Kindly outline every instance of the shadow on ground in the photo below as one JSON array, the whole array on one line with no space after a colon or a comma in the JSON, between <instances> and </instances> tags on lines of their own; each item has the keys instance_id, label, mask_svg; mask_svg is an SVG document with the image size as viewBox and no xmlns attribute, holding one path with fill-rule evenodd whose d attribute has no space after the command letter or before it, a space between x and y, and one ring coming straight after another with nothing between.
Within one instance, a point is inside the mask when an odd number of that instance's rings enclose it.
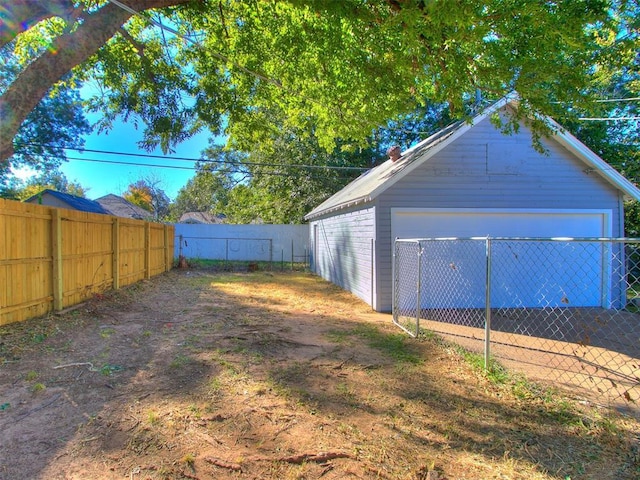
<instances>
[{"instance_id":1,"label":"shadow on ground","mask_svg":"<svg viewBox=\"0 0 640 480\"><path fill-rule=\"evenodd\" d=\"M436 338L410 340L393 327L389 316L372 313L366 305L345 292L309 274L257 272L249 274L185 270L171 272L128 289L97 298L72 312L1 328L0 410L0 479L33 478L324 478L390 478L435 479L507 477L515 479L636 478L640 471L634 421L611 412L600 411L532 386L495 383L469 365L456 350Z\"/></svg>"}]
</instances>

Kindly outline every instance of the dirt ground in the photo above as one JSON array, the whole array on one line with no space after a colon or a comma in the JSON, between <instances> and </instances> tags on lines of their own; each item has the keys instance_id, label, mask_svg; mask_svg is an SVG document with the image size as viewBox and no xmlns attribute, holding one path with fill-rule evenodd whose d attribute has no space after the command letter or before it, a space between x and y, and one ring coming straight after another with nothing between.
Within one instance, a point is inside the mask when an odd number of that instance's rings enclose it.
<instances>
[{"instance_id":1,"label":"dirt ground","mask_svg":"<svg viewBox=\"0 0 640 480\"><path fill-rule=\"evenodd\" d=\"M425 480L480 479L640 479L640 426L635 419L539 387L520 378L498 378L482 373L462 351L433 336L412 340L392 325L390 316L375 313L353 296L307 273L237 273L179 269L119 291L106 293L69 312L0 328L0 479L406 479Z\"/></svg>"}]
</instances>

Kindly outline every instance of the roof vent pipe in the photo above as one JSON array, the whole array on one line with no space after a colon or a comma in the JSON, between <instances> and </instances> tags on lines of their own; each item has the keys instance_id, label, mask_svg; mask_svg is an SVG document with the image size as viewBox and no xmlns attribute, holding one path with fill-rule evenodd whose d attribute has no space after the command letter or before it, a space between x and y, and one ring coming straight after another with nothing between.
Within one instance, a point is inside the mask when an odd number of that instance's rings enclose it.
<instances>
[{"instance_id":1,"label":"roof vent pipe","mask_svg":"<svg viewBox=\"0 0 640 480\"><path fill-rule=\"evenodd\" d=\"M390 160L394 162L398 160L401 156L401 150L400 146L396 145L389 147L387 151L387 154Z\"/></svg>"}]
</instances>

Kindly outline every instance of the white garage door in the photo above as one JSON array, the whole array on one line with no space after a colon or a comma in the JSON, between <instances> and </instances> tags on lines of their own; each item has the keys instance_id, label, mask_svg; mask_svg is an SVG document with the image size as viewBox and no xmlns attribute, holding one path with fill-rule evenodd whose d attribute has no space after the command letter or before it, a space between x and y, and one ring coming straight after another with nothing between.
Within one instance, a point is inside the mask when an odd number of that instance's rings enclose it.
<instances>
[{"instance_id":1,"label":"white garage door","mask_svg":"<svg viewBox=\"0 0 640 480\"><path fill-rule=\"evenodd\" d=\"M456 237L460 238L486 236L499 237L603 237L610 236L611 228L611 211L599 210L528 210L492 209L392 209L392 238L425 238Z\"/></svg>"},{"instance_id":2,"label":"white garage door","mask_svg":"<svg viewBox=\"0 0 640 480\"><path fill-rule=\"evenodd\" d=\"M569 298L571 306L600 306L608 302L602 293L609 291L608 264L605 248L598 244L585 248L585 243L569 243L561 249L548 243L532 249L530 243L519 243L509 246L506 254L495 254L492 273L492 307L531 307L566 306ZM611 212L602 210L509 210L505 209L461 210L392 209L392 238L428 238L513 237L546 238L569 237L578 238L611 236ZM423 266L435 272L423 284L424 294L422 306L429 309L446 298L449 307L479 308L484 306L486 278L484 247L480 245L470 247L469 243L457 242L439 243L429 252L425 252ZM585 275L577 275L572 267L577 264L581 265L580 271ZM446 267L455 264L455 269ZM495 244L497 253L500 245Z\"/></svg>"}]
</instances>

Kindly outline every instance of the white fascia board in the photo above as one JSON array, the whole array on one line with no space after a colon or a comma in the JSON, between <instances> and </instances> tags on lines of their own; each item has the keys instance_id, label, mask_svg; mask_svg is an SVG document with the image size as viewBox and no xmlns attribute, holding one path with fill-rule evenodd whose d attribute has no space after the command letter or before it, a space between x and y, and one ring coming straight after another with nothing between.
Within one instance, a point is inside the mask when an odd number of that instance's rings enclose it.
<instances>
[{"instance_id":1,"label":"white fascia board","mask_svg":"<svg viewBox=\"0 0 640 480\"><path fill-rule=\"evenodd\" d=\"M371 196L367 195L356 198L322 209L320 209L321 205L315 209L304 216L304 220L311 221L322 216L327 215L336 211L344 209L358 205L362 203L365 203L371 200Z\"/></svg>"}]
</instances>

